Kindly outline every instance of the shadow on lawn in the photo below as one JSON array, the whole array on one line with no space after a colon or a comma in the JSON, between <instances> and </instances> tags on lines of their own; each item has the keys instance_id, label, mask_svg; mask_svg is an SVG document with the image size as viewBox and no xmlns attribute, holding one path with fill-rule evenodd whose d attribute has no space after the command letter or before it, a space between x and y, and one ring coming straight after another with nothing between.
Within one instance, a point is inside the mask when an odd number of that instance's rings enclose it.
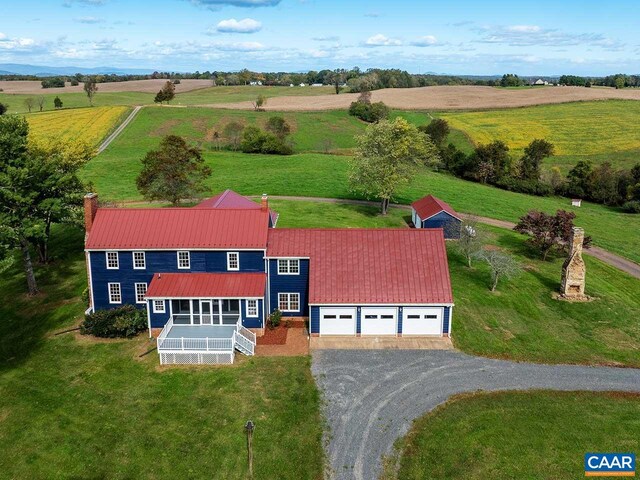
<instances>
[{"instance_id":1,"label":"shadow on lawn","mask_svg":"<svg viewBox=\"0 0 640 480\"><path fill-rule=\"evenodd\" d=\"M83 313L84 306L80 298L86 283L83 249L83 232L77 228L67 226L54 228L50 248L53 261L46 265L34 265L40 293L32 298L26 294L26 282L19 258L0 282L0 371L12 368L24 361L35 351L40 348L47 333L53 329L71 325L75 319Z\"/></svg>"}]
</instances>

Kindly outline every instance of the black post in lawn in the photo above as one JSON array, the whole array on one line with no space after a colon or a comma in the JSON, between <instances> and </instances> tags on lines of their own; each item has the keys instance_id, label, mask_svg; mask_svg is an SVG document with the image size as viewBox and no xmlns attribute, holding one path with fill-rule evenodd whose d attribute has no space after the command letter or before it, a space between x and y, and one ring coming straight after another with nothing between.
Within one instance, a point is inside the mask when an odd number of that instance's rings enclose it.
<instances>
[{"instance_id":1,"label":"black post in lawn","mask_svg":"<svg viewBox=\"0 0 640 480\"><path fill-rule=\"evenodd\" d=\"M250 420L245 424L245 430L247 434L248 461L250 477L253 477L253 461L252 440L253 432L255 428L255 424Z\"/></svg>"}]
</instances>

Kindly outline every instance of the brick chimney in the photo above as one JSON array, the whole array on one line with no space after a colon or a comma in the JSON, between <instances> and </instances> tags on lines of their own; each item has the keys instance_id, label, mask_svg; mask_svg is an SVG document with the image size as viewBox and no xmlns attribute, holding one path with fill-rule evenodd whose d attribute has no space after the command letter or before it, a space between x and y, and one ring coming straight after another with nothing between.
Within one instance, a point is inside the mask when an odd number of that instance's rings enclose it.
<instances>
[{"instance_id":1,"label":"brick chimney","mask_svg":"<svg viewBox=\"0 0 640 480\"><path fill-rule=\"evenodd\" d=\"M85 228L87 235L91 230L92 226L98 207L98 195L94 193L89 193L84 196L84 216Z\"/></svg>"},{"instance_id":2,"label":"brick chimney","mask_svg":"<svg viewBox=\"0 0 640 480\"><path fill-rule=\"evenodd\" d=\"M262 193L261 204L261 210L264 211L268 211L268 197L266 193L264 193L263 195Z\"/></svg>"}]
</instances>

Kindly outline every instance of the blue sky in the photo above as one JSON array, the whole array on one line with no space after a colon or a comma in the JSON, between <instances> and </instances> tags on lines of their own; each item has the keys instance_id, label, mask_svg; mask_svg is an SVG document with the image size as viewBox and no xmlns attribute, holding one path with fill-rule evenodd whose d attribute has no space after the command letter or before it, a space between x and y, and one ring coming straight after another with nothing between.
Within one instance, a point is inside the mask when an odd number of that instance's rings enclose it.
<instances>
[{"instance_id":1,"label":"blue sky","mask_svg":"<svg viewBox=\"0 0 640 480\"><path fill-rule=\"evenodd\" d=\"M255 70L288 71L343 67L395 67L418 73L431 72L461 74L498 74L513 72L524 75L640 73L640 38L636 35L640 21L640 10L633 1L606 2L585 0L444 1L276 0L31 0L4 1L0 22L0 63L26 63L43 65L92 67L103 66L188 71L251 69Z\"/></svg>"}]
</instances>

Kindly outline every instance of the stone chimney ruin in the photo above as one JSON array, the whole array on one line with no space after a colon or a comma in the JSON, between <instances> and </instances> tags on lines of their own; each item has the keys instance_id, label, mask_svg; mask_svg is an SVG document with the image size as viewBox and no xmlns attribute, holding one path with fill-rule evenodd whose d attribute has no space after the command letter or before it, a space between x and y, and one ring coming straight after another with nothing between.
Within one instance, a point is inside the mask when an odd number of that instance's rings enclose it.
<instances>
[{"instance_id":1,"label":"stone chimney ruin","mask_svg":"<svg viewBox=\"0 0 640 480\"><path fill-rule=\"evenodd\" d=\"M569 243L569 254L563 265L562 272L561 291L562 297L569 299L580 300L586 300L585 289L586 267L582 255L584 236L584 229L577 227L573 227L572 232L572 236Z\"/></svg>"}]
</instances>

